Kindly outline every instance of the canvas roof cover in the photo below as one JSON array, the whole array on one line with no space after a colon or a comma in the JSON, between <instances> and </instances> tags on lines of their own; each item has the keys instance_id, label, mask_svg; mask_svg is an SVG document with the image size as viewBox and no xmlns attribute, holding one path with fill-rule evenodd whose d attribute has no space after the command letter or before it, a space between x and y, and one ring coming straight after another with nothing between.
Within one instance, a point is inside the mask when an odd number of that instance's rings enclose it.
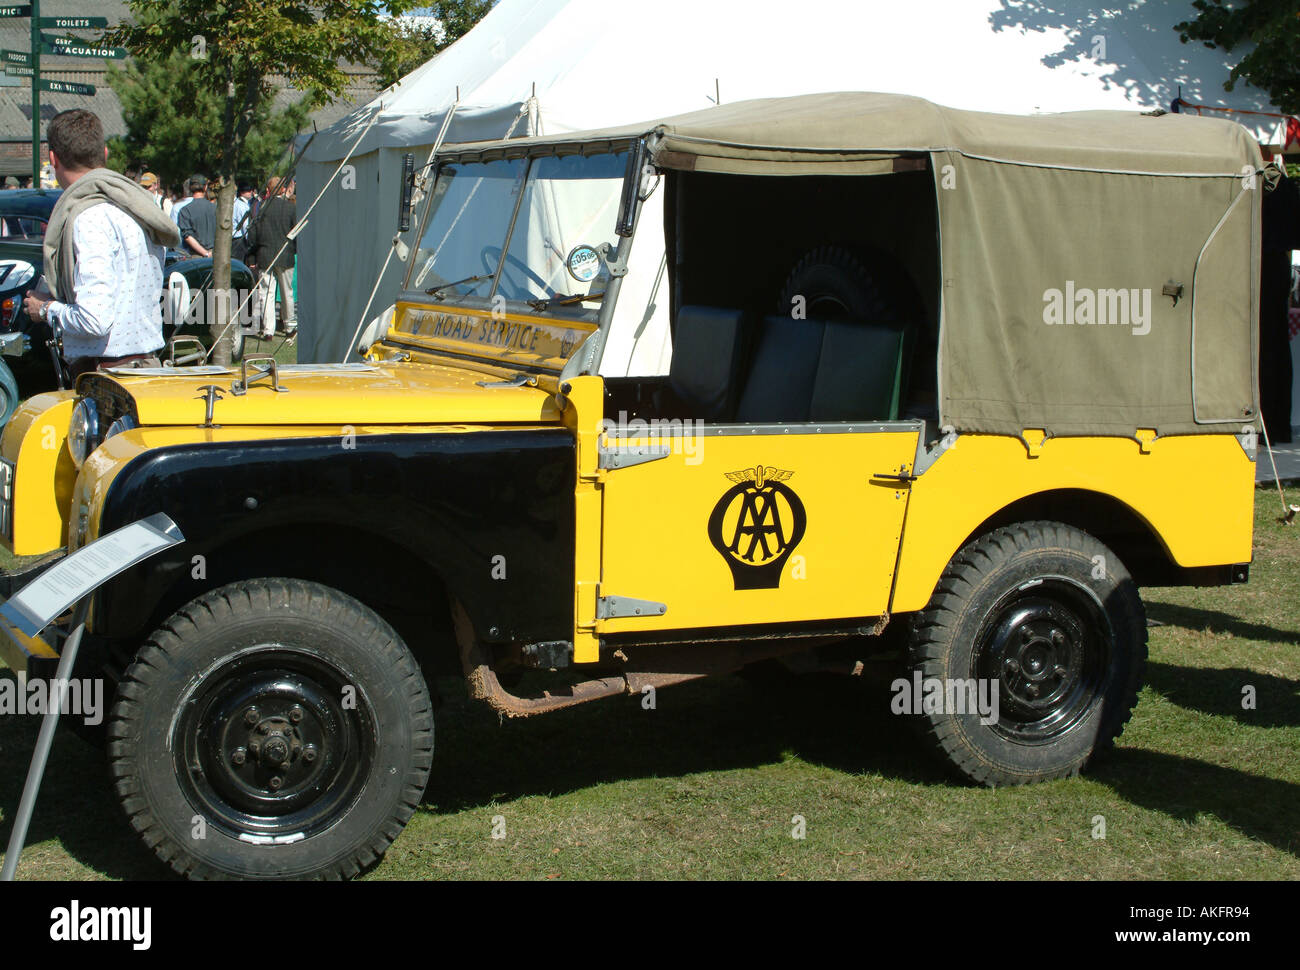
<instances>
[{"instance_id":1,"label":"canvas roof cover","mask_svg":"<svg viewBox=\"0 0 1300 970\"><path fill-rule=\"evenodd\" d=\"M325 191L298 241L299 360L332 361L346 358L355 327L393 302L407 267L390 255L403 152L413 151L422 163L450 114L447 143L521 135L551 135L672 116L711 105L829 91L893 91L967 109L1021 114L1104 109L1143 111L1169 106L1176 97L1217 107L1277 111L1266 93L1240 80L1229 93L1223 89L1232 65L1251 50L1248 44L1230 53L1181 42L1172 25L1196 15L1191 0L1134 0L1104 5L1088 0L801 0L796 9L782 0L662 0L650 6L601 0L498 0L473 30L353 114L316 134L297 168L299 200L314 200L350 150L349 168ZM602 361L602 373L612 376L665 374L670 357L662 239L643 228L633 251L616 312L635 324L616 327ZM1264 142L1278 142L1281 119L1264 115L1234 114Z\"/></svg>"},{"instance_id":2,"label":"canvas roof cover","mask_svg":"<svg viewBox=\"0 0 1300 970\"><path fill-rule=\"evenodd\" d=\"M1169 434L1238 429L1257 420L1256 337L1262 156L1250 133L1233 122L1182 115L1102 111L1016 116L948 109L918 98L888 94L838 93L737 103L653 122L546 139L572 145L648 133L655 162L664 168L776 175L877 173L892 170L892 155L923 152L931 158L938 202L942 281L939 367L941 423L965 432L1133 435L1140 428ZM449 146L448 154L485 156L523 150L542 139Z\"/></svg>"}]
</instances>

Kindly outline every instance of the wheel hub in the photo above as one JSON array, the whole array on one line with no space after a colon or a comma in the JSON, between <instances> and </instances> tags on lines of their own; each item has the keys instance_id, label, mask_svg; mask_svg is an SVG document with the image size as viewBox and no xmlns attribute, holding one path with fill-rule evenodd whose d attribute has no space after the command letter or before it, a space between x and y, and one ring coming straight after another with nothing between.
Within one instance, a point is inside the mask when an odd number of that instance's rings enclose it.
<instances>
[{"instance_id":1,"label":"wheel hub","mask_svg":"<svg viewBox=\"0 0 1300 970\"><path fill-rule=\"evenodd\" d=\"M990 619L980 636L974 666L976 676L998 681L1000 711L996 731L1019 741L1035 743L1049 740L1077 722L1092 705L1105 669L1105 649L1096 624L1104 624L1104 616L1086 598L1086 594L1063 582L1039 585L1030 592L1014 592L990 613Z\"/></svg>"},{"instance_id":2,"label":"wheel hub","mask_svg":"<svg viewBox=\"0 0 1300 970\"><path fill-rule=\"evenodd\" d=\"M180 726L185 739L184 768L195 796L209 807L216 819L228 821L235 829L294 835L325 823L341 806L357 796L371 750L368 709L342 706L349 680L319 660L269 650L215 673L202 689L199 701L189 706Z\"/></svg>"},{"instance_id":3,"label":"wheel hub","mask_svg":"<svg viewBox=\"0 0 1300 970\"><path fill-rule=\"evenodd\" d=\"M248 736L246 747L249 754L265 769L282 769L300 758L304 746L301 735L286 717L262 717Z\"/></svg>"}]
</instances>

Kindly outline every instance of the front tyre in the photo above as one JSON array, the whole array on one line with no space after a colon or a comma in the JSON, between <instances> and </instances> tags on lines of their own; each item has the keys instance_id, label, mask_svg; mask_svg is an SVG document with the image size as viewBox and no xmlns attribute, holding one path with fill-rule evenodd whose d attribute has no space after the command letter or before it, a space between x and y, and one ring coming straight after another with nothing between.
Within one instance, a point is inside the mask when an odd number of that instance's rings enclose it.
<instances>
[{"instance_id":1,"label":"front tyre","mask_svg":"<svg viewBox=\"0 0 1300 970\"><path fill-rule=\"evenodd\" d=\"M234 583L201 596L173 615L144 645L121 681L109 725L109 760L115 786L131 824L161 859L189 878L349 878L380 858L413 813L427 782L433 751L432 707L426 685L411 651L379 616L346 595L318 584L286 579L264 579Z\"/></svg>"},{"instance_id":2,"label":"front tyre","mask_svg":"<svg viewBox=\"0 0 1300 970\"><path fill-rule=\"evenodd\" d=\"M1094 754L1112 745L1135 707L1146 661L1146 620L1136 585L1116 555L1093 536L1056 522L1029 522L995 530L969 543L951 561L925 610L915 618L908 654L912 675L907 688L923 738L967 779L991 786L1021 784L1077 775Z\"/></svg>"}]
</instances>

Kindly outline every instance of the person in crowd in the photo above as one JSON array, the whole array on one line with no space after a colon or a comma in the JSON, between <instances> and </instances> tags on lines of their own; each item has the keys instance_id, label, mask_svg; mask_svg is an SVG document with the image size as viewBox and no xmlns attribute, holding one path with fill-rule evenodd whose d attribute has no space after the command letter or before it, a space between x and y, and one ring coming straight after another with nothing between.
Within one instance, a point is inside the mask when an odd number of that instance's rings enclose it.
<instances>
[{"instance_id":1,"label":"person in crowd","mask_svg":"<svg viewBox=\"0 0 1300 970\"><path fill-rule=\"evenodd\" d=\"M255 292L253 311L255 320L267 320L265 311L270 300L271 287L278 284L284 332L292 336L296 331L296 319L292 288L296 243L287 237L296 222L296 204L289 195L292 186L284 184L279 178L273 177L268 184L268 196L248 234L248 250L261 273ZM273 329L262 323L263 336L273 336Z\"/></svg>"},{"instance_id":2,"label":"person in crowd","mask_svg":"<svg viewBox=\"0 0 1300 970\"><path fill-rule=\"evenodd\" d=\"M185 181L183 191L173 207L170 219L179 226L179 216L181 212L194 198L196 194L195 185L199 185L198 194L203 196L207 181L204 175L195 174Z\"/></svg>"},{"instance_id":3,"label":"person in crowd","mask_svg":"<svg viewBox=\"0 0 1300 970\"><path fill-rule=\"evenodd\" d=\"M51 213L43 243L45 285L31 289L23 302L29 318L61 327L64 355L74 378L91 370L119 366L158 366L157 352L164 345L160 299L165 249L179 243L177 231L144 188L106 167L107 153L101 120L91 111L75 109L55 114L47 128L50 164L62 192Z\"/></svg>"},{"instance_id":4,"label":"person in crowd","mask_svg":"<svg viewBox=\"0 0 1300 970\"><path fill-rule=\"evenodd\" d=\"M155 174L151 172L144 172L139 179L139 184L150 193L155 202L165 214L169 214L164 204L164 198L159 177Z\"/></svg>"},{"instance_id":5,"label":"person in crowd","mask_svg":"<svg viewBox=\"0 0 1300 970\"><path fill-rule=\"evenodd\" d=\"M217 223L217 207L207 196L208 183L202 176L193 176L190 181L192 196L176 221L183 243L187 249L196 255L210 258L215 242Z\"/></svg>"},{"instance_id":6,"label":"person in crowd","mask_svg":"<svg viewBox=\"0 0 1300 970\"><path fill-rule=\"evenodd\" d=\"M246 262L248 249L247 244L247 234L252 220L256 214L253 209L255 190L253 183L244 178L237 181L237 195L233 205L232 218L233 235L232 242L232 258Z\"/></svg>"}]
</instances>

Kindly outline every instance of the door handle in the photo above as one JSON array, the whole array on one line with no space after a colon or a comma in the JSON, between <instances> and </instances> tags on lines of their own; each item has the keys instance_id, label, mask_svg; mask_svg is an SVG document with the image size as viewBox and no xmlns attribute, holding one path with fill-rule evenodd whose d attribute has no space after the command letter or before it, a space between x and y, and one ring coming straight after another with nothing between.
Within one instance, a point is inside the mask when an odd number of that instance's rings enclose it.
<instances>
[{"instance_id":1,"label":"door handle","mask_svg":"<svg viewBox=\"0 0 1300 970\"><path fill-rule=\"evenodd\" d=\"M872 481L880 480L895 483L909 484L918 479L918 476L912 474L907 470L893 473L873 473L871 477Z\"/></svg>"}]
</instances>

